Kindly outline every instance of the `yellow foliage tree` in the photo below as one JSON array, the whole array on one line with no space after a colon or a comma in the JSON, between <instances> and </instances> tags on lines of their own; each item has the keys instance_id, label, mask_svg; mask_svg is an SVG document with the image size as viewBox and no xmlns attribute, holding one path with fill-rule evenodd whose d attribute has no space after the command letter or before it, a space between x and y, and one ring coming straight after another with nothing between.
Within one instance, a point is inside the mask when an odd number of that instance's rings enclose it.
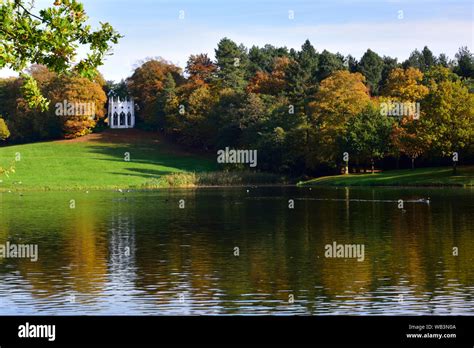
<instances>
[{"instance_id":1,"label":"yellow foliage tree","mask_svg":"<svg viewBox=\"0 0 474 348\"><path fill-rule=\"evenodd\" d=\"M387 96L398 101L405 102L415 102L424 98L429 92L428 88L422 84L423 74L420 70L411 67L407 69L397 68L393 69L389 75L384 93Z\"/></svg>"},{"instance_id":2,"label":"yellow foliage tree","mask_svg":"<svg viewBox=\"0 0 474 348\"><path fill-rule=\"evenodd\" d=\"M370 102L369 90L365 84L365 77L359 73L352 73L340 70L335 72L321 82L319 89L315 96L315 101L309 104L311 122L313 125L313 137L312 146L316 152L312 154L312 158L323 158L332 162L336 157L340 155L337 146L337 140L340 135L345 133L347 123L350 118L355 116L365 109Z\"/></svg>"}]
</instances>

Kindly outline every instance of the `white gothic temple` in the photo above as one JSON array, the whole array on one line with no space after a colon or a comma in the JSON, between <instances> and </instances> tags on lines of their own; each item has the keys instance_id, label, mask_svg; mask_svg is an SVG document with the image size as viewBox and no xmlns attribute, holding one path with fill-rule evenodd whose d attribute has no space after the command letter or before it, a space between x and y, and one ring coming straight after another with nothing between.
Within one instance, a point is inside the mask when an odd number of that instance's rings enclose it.
<instances>
[{"instance_id":1,"label":"white gothic temple","mask_svg":"<svg viewBox=\"0 0 474 348\"><path fill-rule=\"evenodd\" d=\"M119 97L115 98L113 96L109 98L108 113L108 120L110 128L133 128L135 125L135 116L134 103L133 98L127 98L121 101Z\"/></svg>"}]
</instances>

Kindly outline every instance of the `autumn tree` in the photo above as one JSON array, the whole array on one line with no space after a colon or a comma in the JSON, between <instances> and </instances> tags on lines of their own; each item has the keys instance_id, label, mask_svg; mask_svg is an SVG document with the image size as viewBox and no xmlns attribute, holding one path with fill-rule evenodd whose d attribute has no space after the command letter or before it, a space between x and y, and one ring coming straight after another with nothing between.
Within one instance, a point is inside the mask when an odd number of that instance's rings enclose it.
<instances>
[{"instance_id":1,"label":"autumn tree","mask_svg":"<svg viewBox=\"0 0 474 348\"><path fill-rule=\"evenodd\" d=\"M207 55L208 54L199 54L197 55L191 55L188 60L185 71L189 76L189 79L194 83L198 85L206 84L210 83L214 76L217 69L217 67Z\"/></svg>"},{"instance_id":2,"label":"autumn tree","mask_svg":"<svg viewBox=\"0 0 474 348\"><path fill-rule=\"evenodd\" d=\"M325 117L324 121L336 120L334 118L339 118L345 121L346 118L357 114L363 109L370 100L367 88L365 85L365 78L359 73L351 73L347 71L336 71L329 77L321 82L319 89L316 95L316 100L312 105L315 117ZM334 121L338 124L344 123L344 122Z\"/></svg>"},{"instance_id":3,"label":"autumn tree","mask_svg":"<svg viewBox=\"0 0 474 348\"><path fill-rule=\"evenodd\" d=\"M331 76L321 82L319 89L315 97L315 101L311 103L311 122L313 126L313 133L317 140L313 145L319 148L312 150L317 153L315 156L322 156L323 159L333 162L335 158L339 156L339 150L337 144L337 139L339 135L345 133L348 122L350 118L355 116L365 109L370 100L368 90L365 84L365 79L363 75L359 73L353 73L343 70L334 72Z\"/></svg>"},{"instance_id":4,"label":"autumn tree","mask_svg":"<svg viewBox=\"0 0 474 348\"><path fill-rule=\"evenodd\" d=\"M156 59L150 59L144 62L138 67L135 70L131 77L127 79L128 88L138 105L138 110L137 114L146 127L153 129L157 129L164 122L163 115L159 112L162 105L159 102L163 92L165 83L169 73L177 86L184 84L184 79L180 68L165 60L158 58Z\"/></svg>"},{"instance_id":5,"label":"autumn tree","mask_svg":"<svg viewBox=\"0 0 474 348\"><path fill-rule=\"evenodd\" d=\"M388 96L398 101L407 102L414 102L419 101L425 97L428 92L428 88L422 84L423 78L423 73L419 70L411 67L406 69L400 68L396 68L391 71L388 77L384 95Z\"/></svg>"},{"instance_id":6,"label":"autumn tree","mask_svg":"<svg viewBox=\"0 0 474 348\"><path fill-rule=\"evenodd\" d=\"M276 95L280 94L284 91L285 87L286 80L286 72L291 62L288 57L278 57L275 58L271 72L258 71L255 75L250 81L246 89L250 92L267 94L272 95Z\"/></svg>"},{"instance_id":7,"label":"autumn tree","mask_svg":"<svg viewBox=\"0 0 474 348\"><path fill-rule=\"evenodd\" d=\"M47 96L52 103L50 112L60 120L65 138L73 138L89 134L96 125L98 120L105 117L105 106L107 98L103 88L104 80L97 74L93 81L80 76L70 76L72 77L59 76L54 79L48 89Z\"/></svg>"},{"instance_id":8,"label":"autumn tree","mask_svg":"<svg viewBox=\"0 0 474 348\"><path fill-rule=\"evenodd\" d=\"M396 160L398 169L400 155L404 154L411 158L413 165L415 159L426 150L426 142L420 138L418 130L420 123L413 121L421 116L420 111L419 104L411 104L412 103L418 103L428 94L428 89L424 84L424 76L422 72L415 68L410 67L405 69L401 68L394 68L389 74L384 87L383 92L384 96L379 98L379 103L386 103L386 112L391 111L394 102L398 103L398 113L391 116L398 116L394 125L391 136L392 142L392 153ZM408 147L413 144L413 149ZM410 107L406 103L410 103Z\"/></svg>"},{"instance_id":9,"label":"autumn tree","mask_svg":"<svg viewBox=\"0 0 474 348\"><path fill-rule=\"evenodd\" d=\"M391 135L391 141L396 150L406 155L411 161L411 168L415 169L415 160L430 148L429 140L424 138L421 130L420 123L422 121L415 119L412 115L401 119L400 123L394 123Z\"/></svg>"}]
</instances>

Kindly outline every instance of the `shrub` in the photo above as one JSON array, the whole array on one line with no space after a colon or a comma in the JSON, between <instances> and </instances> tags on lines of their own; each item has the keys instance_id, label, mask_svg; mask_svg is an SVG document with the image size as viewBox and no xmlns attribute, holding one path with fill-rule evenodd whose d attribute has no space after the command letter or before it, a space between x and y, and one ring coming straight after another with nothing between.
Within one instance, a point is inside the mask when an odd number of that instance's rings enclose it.
<instances>
[{"instance_id":1,"label":"shrub","mask_svg":"<svg viewBox=\"0 0 474 348\"><path fill-rule=\"evenodd\" d=\"M173 187L194 187L217 186L241 186L263 184L263 185L280 184L285 182L284 178L274 174L257 172L248 172L244 171L230 172L220 171L222 172L185 173L176 173L165 175L159 178L152 179L143 184L142 187L147 189Z\"/></svg>"},{"instance_id":2,"label":"shrub","mask_svg":"<svg viewBox=\"0 0 474 348\"><path fill-rule=\"evenodd\" d=\"M10 132L7 125L6 124L3 118L0 117L0 140L3 141L4 141L10 137Z\"/></svg>"}]
</instances>

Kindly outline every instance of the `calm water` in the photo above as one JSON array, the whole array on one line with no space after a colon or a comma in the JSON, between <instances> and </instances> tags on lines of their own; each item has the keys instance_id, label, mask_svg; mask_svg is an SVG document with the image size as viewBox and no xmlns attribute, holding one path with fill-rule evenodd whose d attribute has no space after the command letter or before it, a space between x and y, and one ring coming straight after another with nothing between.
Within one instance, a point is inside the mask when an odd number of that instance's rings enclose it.
<instances>
[{"instance_id":1,"label":"calm water","mask_svg":"<svg viewBox=\"0 0 474 348\"><path fill-rule=\"evenodd\" d=\"M6 193L0 193L0 243L37 244L39 252L37 263L27 259L0 258L0 314L168 314L175 315L218 314L423 314L474 315L474 189L409 189L387 188L368 189L250 188L227 189L174 190L157 192L132 192ZM360 262L351 258L325 258L325 244L364 244L365 260ZM294 199L295 209L288 209L288 199ZM403 211L397 207L399 198L405 201ZM430 204L415 201L430 196ZM185 209L179 209L179 199L184 199ZM453 247L458 247L459 255L453 257ZM70 209L71 199L75 199L75 209ZM240 256L234 256L237 246Z\"/></svg>"}]
</instances>

